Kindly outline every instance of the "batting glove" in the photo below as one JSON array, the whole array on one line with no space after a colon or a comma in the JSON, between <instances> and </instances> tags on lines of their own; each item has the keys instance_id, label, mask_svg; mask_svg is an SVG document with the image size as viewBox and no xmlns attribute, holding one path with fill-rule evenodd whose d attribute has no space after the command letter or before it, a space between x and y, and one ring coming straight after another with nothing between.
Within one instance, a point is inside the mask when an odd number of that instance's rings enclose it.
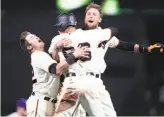
<instances>
[{"instance_id":1,"label":"batting glove","mask_svg":"<svg viewBox=\"0 0 164 117\"><path fill-rule=\"evenodd\" d=\"M148 51L151 53L164 53L164 45L160 43L157 43L148 47Z\"/></svg>"}]
</instances>

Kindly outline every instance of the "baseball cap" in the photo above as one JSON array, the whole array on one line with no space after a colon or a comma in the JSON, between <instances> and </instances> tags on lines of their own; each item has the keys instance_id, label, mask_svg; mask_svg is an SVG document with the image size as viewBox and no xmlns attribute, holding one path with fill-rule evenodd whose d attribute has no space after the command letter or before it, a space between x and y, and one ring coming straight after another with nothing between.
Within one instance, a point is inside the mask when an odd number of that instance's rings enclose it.
<instances>
[{"instance_id":1,"label":"baseball cap","mask_svg":"<svg viewBox=\"0 0 164 117\"><path fill-rule=\"evenodd\" d=\"M22 98L17 101L16 105L17 109L19 107L26 109L26 100L23 98Z\"/></svg>"}]
</instances>

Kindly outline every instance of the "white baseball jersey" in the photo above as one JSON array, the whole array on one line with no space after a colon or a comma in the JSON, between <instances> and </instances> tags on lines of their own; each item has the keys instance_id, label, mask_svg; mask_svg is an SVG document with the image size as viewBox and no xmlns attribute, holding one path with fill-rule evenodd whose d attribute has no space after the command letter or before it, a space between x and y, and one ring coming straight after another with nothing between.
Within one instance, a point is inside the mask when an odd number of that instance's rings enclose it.
<instances>
[{"instance_id":1,"label":"white baseball jersey","mask_svg":"<svg viewBox=\"0 0 164 117\"><path fill-rule=\"evenodd\" d=\"M111 38L110 35L111 34L107 35L100 29L94 29L96 30L91 30L85 31L81 30L77 30L74 32L68 35L69 34L63 35L59 35L53 38L49 51L49 52L53 52L50 49L54 47L56 42L62 38L67 35L69 37L68 38L72 39L72 46L76 49L79 43L83 43L86 42L90 44L91 58L91 60L83 62L84 61L78 60L77 62L70 66L68 71L71 72L75 72L76 74L80 74L80 77L74 79L71 77L70 77L64 81L63 85L64 89L70 86L71 87L76 87L77 89L79 88L83 90L87 89L88 93L84 94L86 95L84 96L88 98L80 98L81 104L83 103L83 105L86 111L91 115L102 116L106 115L113 116L115 117L116 115L111 101L110 96L106 90L101 79L90 76L82 76L87 72L95 72L100 73L104 70L103 69L105 70L106 66L100 64L104 62L105 64L104 57L105 53L108 47L107 45L105 49L99 48L98 47L99 43L103 41L108 40ZM64 94L64 90L61 90L63 93ZM71 82L69 86L69 84L71 78ZM86 99L88 103L85 103ZM73 83L72 80L75 80ZM59 58L63 55L59 56ZM63 116L65 114L64 112Z\"/></svg>"},{"instance_id":2,"label":"white baseball jersey","mask_svg":"<svg viewBox=\"0 0 164 117\"><path fill-rule=\"evenodd\" d=\"M113 48L114 48L118 45L119 41L118 40L115 36L113 37L105 44L105 48L100 47L99 49L98 47L97 54L97 58L99 62L99 64L96 64L99 66L97 67L101 73L105 73L104 72L106 68L106 63L104 59L106 53L108 49L108 47ZM98 27L98 30L102 30L102 28L100 27Z\"/></svg>"},{"instance_id":3,"label":"white baseball jersey","mask_svg":"<svg viewBox=\"0 0 164 117\"><path fill-rule=\"evenodd\" d=\"M106 43L105 48L99 47L97 50L97 57L96 57L99 64L95 64L98 66L95 68L99 69L100 73L103 73L105 71L106 67L106 61L105 63L104 57L108 48L108 43ZM98 27L98 30L102 30L102 28L100 27Z\"/></svg>"},{"instance_id":4,"label":"white baseball jersey","mask_svg":"<svg viewBox=\"0 0 164 117\"><path fill-rule=\"evenodd\" d=\"M48 50L49 53L51 54L55 48L55 44L61 39L65 37L68 37L69 34L65 33L58 35L53 38L51 42L50 46Z\"/></svg>"},{"instance_id":5,"label":"white baseball jersey","mask_svg":"<svg viewBox=\"0 0 164 117\"><path fill-rule=\"evenodd\" d=\"M93 30L89 30L85 31L81 30L77 30L74 32L68 35L67 33L68 39L69 37L72 41L72 46L76 49L79 44L84 43L88 43L90 46L91 56L91 60L87 61L84 62L79 60L75 63L69 67L69 72L84 72L88 71L88 72L92 71L90 72L95 72L99 73L101 72L100 69L97 68L99 63L99 60L97 56L100 56L96 54L98 54L98 46L100 42L107 40L110 38L110 34L105 34L103 30L95 29ZM49 52L51 52L51 48L53 48L55 43L53 42L57 42L57 38L59 39L63 37L63 35L59 35L55 37L54 37L52 41L51 45L49 49ZM66 36L65 34L64 36ZM94 63L98 63L96 64Z\"/></svg>"},{"instance_id":6,"label":"white baseball jersey","mask_svg":"<svg viewBox=\"0 0 164 117\"><path fill-rule=\"evenodd\" d=\"M59 76L58 76L54 74L49 73L49 68L51 64L52 66L52 64L57 62L53 60L50 56L50 55L45 52L40 51L36 51L31 54L31 64L33 69L34 77L33 75L33 80L36 79L36 83L33 84L33 91L36 92L40 93L53 98L56 98L58 93L59 88L60 80Z\"/></svg>"}]
</instances>

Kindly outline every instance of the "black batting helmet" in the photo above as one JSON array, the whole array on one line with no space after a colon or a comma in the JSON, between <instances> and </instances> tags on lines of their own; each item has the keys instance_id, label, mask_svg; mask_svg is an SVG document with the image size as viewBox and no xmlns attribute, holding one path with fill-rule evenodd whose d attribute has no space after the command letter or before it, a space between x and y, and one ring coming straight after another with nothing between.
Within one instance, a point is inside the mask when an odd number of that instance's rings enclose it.
<instances>
[{"instance_id":1,"label":"black batting helmet","mask_svg":"<svg viewBox=\"0 0 164 117\"><path fill-rule=\"evenodd\" d=\"M69 26L75 26L76 28L77 23L76 19L73 13L62 13L64 14L60 14L57 18L55 26L57 27L59 31L63 31Z\"/></svg>"}]
</instances>

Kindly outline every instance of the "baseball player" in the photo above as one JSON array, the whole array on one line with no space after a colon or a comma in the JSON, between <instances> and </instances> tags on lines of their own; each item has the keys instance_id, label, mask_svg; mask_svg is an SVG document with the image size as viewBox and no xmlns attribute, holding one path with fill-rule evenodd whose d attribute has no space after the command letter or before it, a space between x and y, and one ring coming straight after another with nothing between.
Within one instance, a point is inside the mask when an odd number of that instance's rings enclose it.
<instances>
[{"instance_id":1,"label":"baseball player","mask_svg":"<svg viewBox=\"0 0 164 117\"><path fill-rule=\"evenodd\" d=\"M153 53L151 52L163 53L163 44L160 44L160 43L148 46L145 46L137 44L133 44L126 42L120 40L114 36L109 40L101 43L100 42L98 54L101 59L102 56L101 63L101 64L105 66L101 68L101 73L103 73L106 67L105 61L104 60L104 56L108 48L115 48L126 51L131 51L135 53ZM100 22L101 23L103 16L101 8L98 4L94 3L90 3L86 8L85 22L85 26L84 30L99 29L101 30L101 27L99 27ZM116 28L112 27L111 28L115 35L118 32ZM118 43L114 45L113 44L112 42ZM99 67L100 69L100 66Z\"/></svg>"},{"instance_id":2,"label":"baseball player","mask_svg":"<svg viewBox=\"0 0 164 117\"><path fill-rule=\"evenodd\" d=\"M88 30L97 29L101 30L101 26L100 28L99 25L101 22L103 17L102 13L101 8L98 4L93 3L89 4L86 8L85 17L84 23L85 21L85 26L84 30ZM109 92L105 89L100 92L99 91L99 96L101 100L101 105L103 109L104 113L104 117L114 117L116 116L116 112L113 105ZM97 58L99 62L99 63L96 68L99 69L100 73L98 74L102 74L105 71L106 67L106 63L104 59L104 57L110 43L111 42L103 41L105 42L101 42L98 47L97 54ZM114 33L116 32L114 31L113 31Z\"/></svg>"},{"instance_id":3,"label":"baseball player","mask_svg":"<svg viewBox=\"0 0 164 117\"><path fill-rule=\"evenodd\" d=\"M142 47L144 48L144 46L141 46L137 44L132 44L125 42L122 41L117 39L116 37L112 37L111 40L100 43L97 55L98 55L97 58L99 58L99 63L101 64L98 64L97 68L100 69L101 73L103 73L104 72L106 68L106 64L104 60L104 57L106 52L108 48L116 48L121 50L137 52L142 52L144 51L140 51L139 48ZM101 9L101 8L98 4L92 3L86 7L85 22L85 30L98 29L102 30L101 29L101 27L99 27L100 22L101 23L103 16ZM104 112L107 117L115 115L116 112L115 111L113 107L113 105L110 96L109 92L106 90L104 90L100 92L100 95ZM161 52L163 51L162 48L162 44L155 44L154 47L152 45L149 49L153 52L155 49L156 48L159 53L161 48ZM115 40L117 42L119 41L119 43L115 45L113 45L112 40ZM113 28L113 32L117 33L117 29Z\"/></svg>"},{"instance_id":4,"label":"baseball player","mask_svg":"<svg viewBox=\"0 0 164 117\"><path fill-rule=\"evenodd\" d=\"M55 36L52 40L51 47L50 45L49 52L52 56L54 60L59 60L58 52L60 56L60 60L64 60L65 58L63 54L61 53L64 52L65 56L67 56L66 53L70 53L69 50L70 52L69 48L66 47L71 44L71 43L70 39L64 38L68 36L68 34L64 32L60 31L59 32L60 36ZM65 95L64 98L63 98L61 103L63 104L60 104L65 106L63 107L64 106L60 106L59 111L58 109L58 113L62 112L69 109L68 114L63 116L76 116L84 117L86 116L86 112L85 111L82 107L80 104L79 106L76 110L73 115L72 114L75 109L76 108L71 108L72 106L77 107L73 105L75 105L76 104L77 106L76 100L77 102L77 98L73 98L77 96L73 96L76 94L69 95L70 92L72 92L72 89L69 88L65 93L66 93L66 97ZM56 43L55 48L54 45L55 43ZM66 30L70 31L69 29ZM63 49L63 50L61 49L62 47ZM72 22L75 23L77 22ZM59 42L57 43L56 42Z\"/></svg>"},{"instance_id":5,"label":"baseball player","mask_svg":"<svg viewBox=\"0 0 164 117\"><path fill-rule=\"evenodd\" d=\"M97 56L97 48L99 43L104 40L108 40L109 39L111 35L111 31L110 29L100 30L94 30L86 31L76 30L75 25L76 27L76 22L75 17L71 14L63 14L58 17L58 21L57 24L60 32L64 32L69 34L68 38L69 37L72 38L72 45L71 49L72 51L74 47L75 49L79 44L83 46L83 45L87 45L90 46L90 59L86 60L82 58L79 60L74 64L69 67L68 72L67 74L66 72L66 77L64 82L63 85L64 89L66 87L76 88L74 89L79 90L85 92L86 90L86 93L85 93L79 97L80 102L84 108L88 113L91 116L104 116L104 113L101 106L101 102L99 96L99 94L100 90L104 90L105 88L103 84L100 80L100 75L98 70L94 67L97 60L95 56ZM63 35L58 35L57 37L53 39L50 47L54 48L50 50L52 50L56 48L55 42L59 40L56 38L61 39ZM69 79L73 80L73 84L69 84ZM64 56L67 57L67 56L68 55Z\"/></svg>"},{"instance_id":6,"label":"baseball player","mask_svg":"<svg viewBox=\"0 0 164 117\"><path fill-rule=\"evenodd\" d=\"M10 114L7 116L5 117L19 117L23 116L21 117L26 116L26 100L23 98L22 98L18 100L16 104L16 112L14 112Z\"/></svg>"},{"instance_id":7,"label":"baseball player","mask_svg":"<svg viewBox=\"0 0 164 117\"><path fill-rule=\"evenodd\" d=\"M103 96L100 96L104 98L102 99L106 99L100 103L104 103L104 104L102 107L104 110L107 109L105 110L109 112L104 114L107 116L109 116L108 114L110 113L110 117L111 116L116 116L116 114L113 107L109 94L106 90L104 90L98 93L101 93L99 94ZM143 47L145 46L139 47L138 45L138 51L141 52L152 52L150 51L155 49L154 48L161 51L163 49L161 45L154 44L158 46L150 46L149 48L147 47ZM119 40L115 37L109 40L111 41L108 42L110 46L110 47L114 48L115 47L120 46L120 40ZM104 106L105 104L107 105L104 109ZM108 104L105 103L106 102L106 100ZM100 73L102 72L100 71L99 71ZM124 45L126 44L125 42ZM123 49L125 48L120 48ZM131 51L130 49L129 51Z\"/></svg>"},{"instance_id":8,"label":"baseball player","mask_svg":"<svg viewBox=\"0 0 164 117\"><path fill-rule=\"evenodd\" d=\"M59 90L60 80L59 75L63 74L68 67L76 61L74 60L80 57L88 57L88 51L86 47L79 47L66 59L57 64L57 62L50 57L50 55L45 52L44 51L44 42L38 37L36 35L26 31L24 31L23 33L22 31L20 38L20 42L21 48L29 52L31 56L31 64L33 71L33 79L32 77L33 84L33 88L31 96L28 98L27 103L27 115L28 117L32 117L36 116L39 117L52 116L54 113L54 108L57 96Z\"/></svg>"}]
</instances>

